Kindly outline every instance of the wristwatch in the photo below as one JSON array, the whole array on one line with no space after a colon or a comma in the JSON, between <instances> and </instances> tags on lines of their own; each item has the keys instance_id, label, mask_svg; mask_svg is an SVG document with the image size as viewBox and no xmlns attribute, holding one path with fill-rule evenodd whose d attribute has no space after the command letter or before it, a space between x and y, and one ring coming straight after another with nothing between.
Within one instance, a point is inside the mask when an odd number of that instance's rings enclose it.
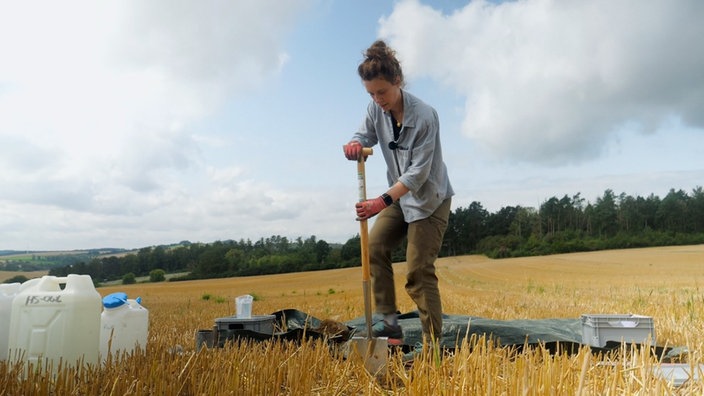
<instances>
[{"instance_id":1,"label":"wristwatch","mask_svg":"<svg viewBox=\"0 0 704 396\"><path fill-rule=\"evenodd\" d=\"M381 196L383 200L387 207L393 204L394 200L393 199L389 194L385 193Z\"/></svg>"}]
</instances>

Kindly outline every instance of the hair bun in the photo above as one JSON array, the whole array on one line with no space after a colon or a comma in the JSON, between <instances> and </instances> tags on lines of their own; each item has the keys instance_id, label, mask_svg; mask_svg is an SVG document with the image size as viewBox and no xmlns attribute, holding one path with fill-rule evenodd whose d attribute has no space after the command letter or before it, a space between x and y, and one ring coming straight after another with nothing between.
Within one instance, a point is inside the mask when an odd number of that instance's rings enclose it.
<instances>
[{"instance_id":1,"label":"hair bun","mask_svg":"<svg viewBox=\"0 0 704 396\"><path fill-rule=\"evenodd\" d=\"M377 40L367 49L365 55L367 59L372 60L382 60L389 56L389 55L393 56L393 50L392 52L383 40Z\"/></svg>"},{"instance_id":2,"label":"hair bun","mask_svg":"<svg viewBox=\"0 0 704 396\"><path fill-rule=\"evenodd\" d=\"M395 55L395 51L389 47L383 40L376 40L364 53L365 60L358 66L358 73L363 80L371 80L375 78L382 78L394 84L398 82L403 83L403 75L400 64Z\"/></svg>"}]
</instances>

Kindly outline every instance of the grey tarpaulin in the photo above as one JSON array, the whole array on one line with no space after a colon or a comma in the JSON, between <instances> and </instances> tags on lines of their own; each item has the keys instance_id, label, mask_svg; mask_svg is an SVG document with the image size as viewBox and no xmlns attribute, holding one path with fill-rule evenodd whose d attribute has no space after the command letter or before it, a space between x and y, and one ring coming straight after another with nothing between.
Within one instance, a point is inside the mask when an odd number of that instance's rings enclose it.
<instances>
[{"instance_id":1,"label":"grey tarpaulin","mask_svg":"<svg viewBox=\"0 0 704 396\"><path fill-rule=\"evenodd\" d=\"M581 319L538 319L498 320L466 315L457 315L443 314L443 331L441 343L444 348L454 348L462 343L465 338L472 335L485 336L501 346L515 346L519 348L525 345L533 345L544 344L555 347L559 345L564 348L577 350L582 341ZM399 315L399 321L404 333L404 345L412 346L423 339L418 311L414 311ZM345 323L359 331L364 331L365 325L363 318L359 318ZM375 316L374 321L381 320L381 317Z\"/></svg>"},{"instance_id":2,"label":"grey tarpaulin","mask_svg":"<svg viewBox=\"0 0 704 396\"><path fill-rule=\"evenodd\" d=\"M551 352L576 353L582 346L582 324L579 318L530 319L498 320L467 315L451 314L443 314L443 322L442 347L450 351L463 343L464 339L473 335L493 340L498 346L515 348L519 350L527 346L543 346ZM275 339L296 341L304 337L325 338L332 342L343 342L348 340L355 334L365 332L365 318L361 317L345 322L339 322L327 319L321 320L297 309L287 309L271 313L275 316L273 334L264 334L242 329L234 330L220 330L217 335L217 346L222 346L225 342L237 339L249 339L260 340ZM404 337L402 348L409 349L422 340L420 319L417 310L399 315L399 322L403 329ZM602 348L591 347L593 352L606 352L620 348L620 342L609 342ZM666 349L655 346L654 351L657 355L662 356L673 348ZM375 315L373 321L381 320L381 316Z\"/></svg>"}]
</instances>

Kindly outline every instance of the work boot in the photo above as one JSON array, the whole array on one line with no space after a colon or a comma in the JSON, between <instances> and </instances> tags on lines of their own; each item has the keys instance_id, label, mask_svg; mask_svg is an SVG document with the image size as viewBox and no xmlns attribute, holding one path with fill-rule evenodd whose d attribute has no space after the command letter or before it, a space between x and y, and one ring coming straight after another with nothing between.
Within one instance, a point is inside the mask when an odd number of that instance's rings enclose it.
<instances>
[{"instance_id":1,"label":"work boot","mask_svg":"<svg viewBox=\"0 0 704 396\"><path fill-rule=\"evenodd\" d=\"M390 339L403 339L403 334L402 329L400 325L391 325L382 320L371 326L372 332L372 337L376 338L381 337L386 337ZM365 331L360 334L360 336L366 336L368 333Z\"/></svg>"}]
</instances>

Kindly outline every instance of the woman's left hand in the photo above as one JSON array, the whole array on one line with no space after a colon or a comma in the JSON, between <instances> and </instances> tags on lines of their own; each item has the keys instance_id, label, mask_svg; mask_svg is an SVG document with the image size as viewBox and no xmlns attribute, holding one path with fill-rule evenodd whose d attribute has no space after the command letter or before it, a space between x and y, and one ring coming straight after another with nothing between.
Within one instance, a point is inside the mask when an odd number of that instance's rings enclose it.
<instances>
[{"instance_id":1,"label":"woman's left hand","mask_svg":"<svg viewBox=\"0 0 704 396\"><path fill-rule=\"evenodd\" d=\"M382 197L381 196L376 198L356 203L355 208L356 208L357 218L358 221L366 220L376 215L387 206Z\"/></svg>"}]
</instances>

